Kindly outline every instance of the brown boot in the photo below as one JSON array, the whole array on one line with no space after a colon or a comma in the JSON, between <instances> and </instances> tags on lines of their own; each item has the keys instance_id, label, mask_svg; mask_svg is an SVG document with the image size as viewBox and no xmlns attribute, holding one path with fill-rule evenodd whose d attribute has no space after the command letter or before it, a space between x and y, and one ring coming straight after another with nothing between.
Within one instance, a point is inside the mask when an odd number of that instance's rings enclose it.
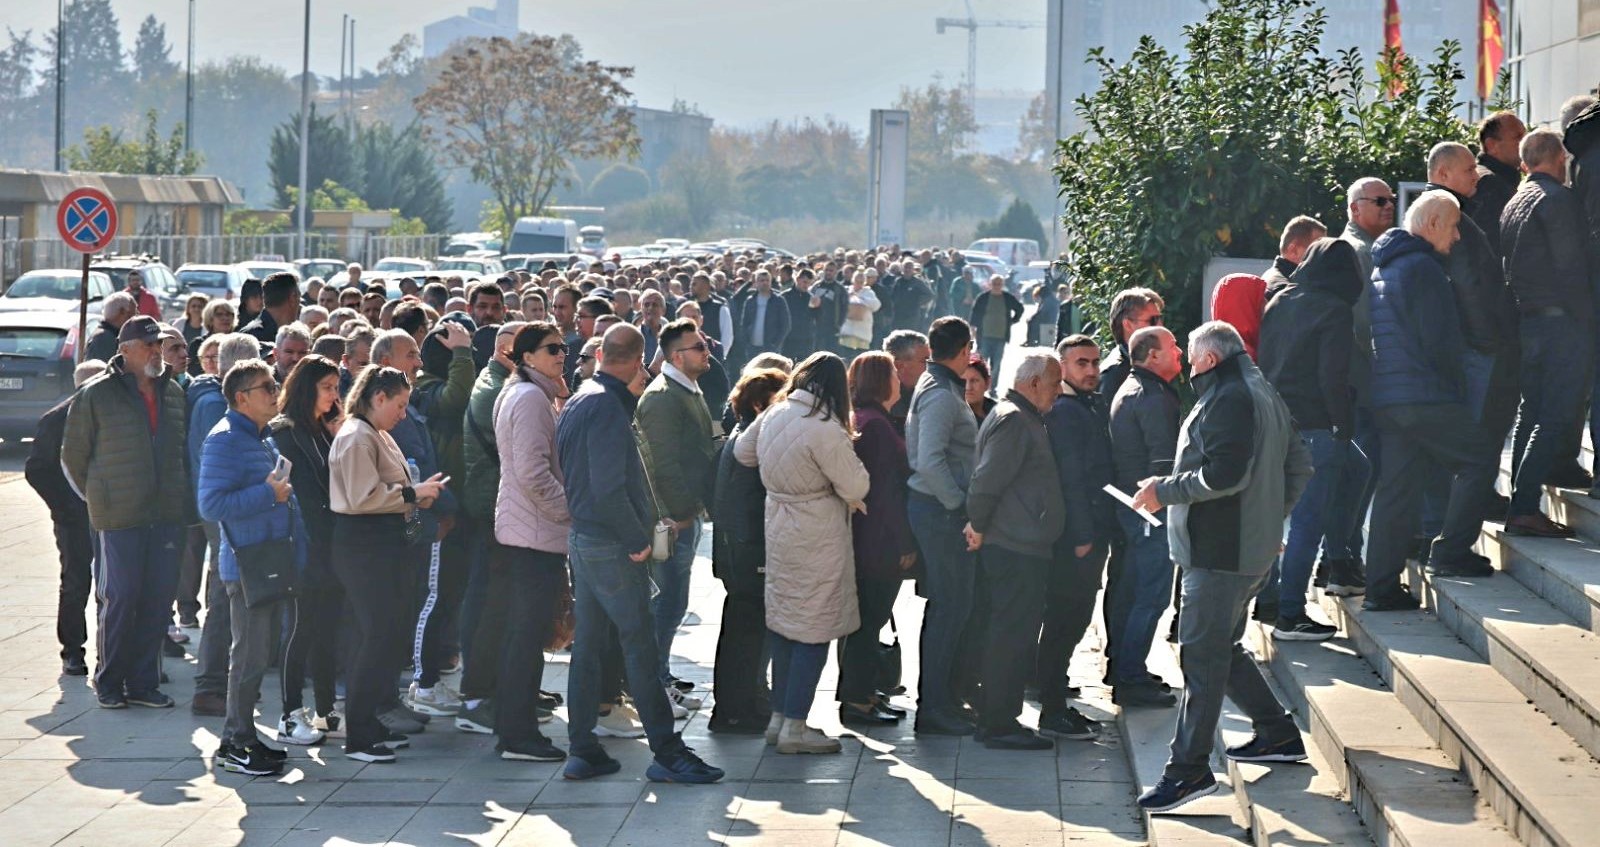
<instances>
[{"instance_id":1,"label":"brown boot","mask_svg":"<svg viewBox=\"0 0 1600 847\"><path fill-rule=\"evenodd\" d=\"M225 695L206 692L199 692L194 695L191 707L191 713L198 716L213 717L224 717L226 713L226 706Z\"/></svg>"}]
</instances>

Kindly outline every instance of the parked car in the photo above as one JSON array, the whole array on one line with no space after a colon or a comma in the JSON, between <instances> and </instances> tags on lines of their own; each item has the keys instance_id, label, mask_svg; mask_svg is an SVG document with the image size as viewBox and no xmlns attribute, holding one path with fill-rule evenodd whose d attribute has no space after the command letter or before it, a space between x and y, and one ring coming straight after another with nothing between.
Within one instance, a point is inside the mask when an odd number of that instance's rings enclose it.
<instances>
[{"instance_id":1,"label":"parked car","mask_svg":"<svg viewBox=\"0 0 1600 847\"><path fill-rule=\"evenodd\" d=\"M182 286L188 291L206 294L210 297L236 300L242 290L243 285L249 274L241 265L209 264L197 264L191 263L181 266L175 275Z\"/></svg>"},{"instance_id":2,"label":"parked car","mask_svg":"<svg viewBox=\"0 0 1600 847\"><path fill-rule=\"evenodd\" d=\"M348 266L346 262L336 259L319 258L315 259L303 259L297 260L293 263L303 282L315 277L326 281L338 276L343 276Z\"/></svg>"},{"instance_id":3,"label":"parked car","mask_svg":"<svg viewBox=\"0 0 1600 847\"><path fill-rule=\"evenodd\" d=\"M501 252L503 244L498 234L486 232L473 232L471 233L459 233L452 236L448 244L440 251L440 255L452 257L463 256L473 252L484 251L497 255Z\"/></svg>"},{"instance_id":4,"label":"parked car","mask_svg":"<svg viewBox=\"0 0 1600 847\"><path fill-rule=\"evenodd\" d=\"M605 254L607 246L604 226L590 225L579 228L579 242L578 251L599 258Z\"/></svg>"},{"instance_id":5,"label":"parked car","mask_svg":"<svg viewBox=\"0 0 1600 847\"><path fill-rule=\"evenodd\" d=\"M410 275L423 274L435 270L434 263L423 259L404 257L386 257L379 260L370 270L376 273L385 274Z\"/></svg>"},{"instance_id":6,"label":"parked car","mask_svg":"<svg viewBox=\"0 0 1600 847\"><path fill-rule=\"evenodd\" d=\"M498 276L506 270L498 259L490 258L461 257L452 258L442 257L436 264L436 270L440 272L472 273L482 276Z\"/></svg>"},{"instance_id":7,"label":"parked car","mask_svg":"<svg viewBox=\"0 0 1600 847\"><path fill-rule=\"evenodd\" d=\"M992 254L1011 267L1026 268L1030 263L1041 259L1040 246L1036 240L1021 238L986 238L976 240L969 245L967 250Z\"/></svg>"},{"instance_id":8,"label":"parked car","mask_svg":"<svg viewBox=\"0 0 1600 847\"><path fill-rule=\"evenodd\" d=\"M505 268L519 270L527 270L536 274L547 261L554 262L558 269L565 270L574 263L585 269L595 262L595 258L579 253L533 253L507 256L507 260L516 259L518 263L514 265L507 261Z\"/></svg>"},{"instance_id":9,"label":"parked car","mask_svg":"<svg viewBox=\"0 0 1600 847\"><path fill-rule=\"evenodd\" d=\"M74 391L73 376L78 340L78 313L74 310L0 312L0 437L11 440L33 436L42 415ZM100 323L97 315L90 315L86 329L91 335Z\"/></svg>"},{"instance_id":10,"label":"parked car","mask_svg":"<svg viewBox=\"0 0 1600 847\"><path fill-rule=\"evenodd\" d=\"M129 272L135 269L139 270L145 286L156 298L164 319L173 320L180 316L184 309L182 286L171 269L159 259L152 256L120 256L112 255L93 261L90 266L92 271L100 271L111 278L114 290L125 290Z\"/></svg>"},{"instance_id":11,"label":"parked car","mask_svg":"<svg viewBox=\"0 0 1600 847\"><path fill-rule=\"evenodd\" d=\"M57 311L69 311L74 313L78 310L82 277L81 269L40 269L27 272L12 282L0 296L0 312ZM104 272L91 270L89 280L89 312L96 314L100 312L104 299L116 290L110 276Z\"/></svg>"},{"instance_id":12,"label":"parked car","mask_svg":"<svg viewBox=\"0 0 1600 847\"><path fill-rule=\"evenodd\" d=\"M654 243L663 246L669 250L678 249L684 249L689 247L690 243L688 239L678 238L658 238Z\"/></svg>"},{"instance_id":13,"label":"parked car","mask_svg":"<svg viewBox=\"0 0 1600 847\"><path fill-rule=\"evenodd\" d=\"M973 281L980 289L987 285L988 279L993 275L997 274L1007 279L1007 288L1014 294L1019 294L1015 270L997 256L984 252L967 250L961 251L967 265L973 268Z\"/></svg>"},{"instance_id":14,"label":"parked car","mask_svg":"<svg viewBox=\"0 0 1600 847\"><path fill-rule=\"evenodd\" d=\"M264 280L269 276L276 273L287 272L295 275L298 280L303 281L304 279L297 267L292 263L277 261L252 260L240 263L249 277Z\"/></svg>"},{"instance_id":15,"label":"parked car","mask_svg":"<svg viewBox=\"0 0 1600 847\"><path fill-rule=\"evenodd\" d=\"M573 252L579 248L580 236L577 223L570 219L539 217L525 217L517 220L514 224L510 240L506 247L507 252L523 253L544 252Z\"/></svg>"}]
</instances>

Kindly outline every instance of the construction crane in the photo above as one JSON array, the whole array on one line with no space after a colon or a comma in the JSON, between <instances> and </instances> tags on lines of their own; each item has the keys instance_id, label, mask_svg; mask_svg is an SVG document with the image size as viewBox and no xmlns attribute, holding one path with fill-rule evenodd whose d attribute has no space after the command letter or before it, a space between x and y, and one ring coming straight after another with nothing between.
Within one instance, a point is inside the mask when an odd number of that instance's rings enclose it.
<instances>
[{"instance_id":1,"label":"construction crane","mask_svg":"<svg viewBox=\"0 0 1600 847\"><path fill-rule=\"evenodd\" d=\"M976 109L977 32L980 27L1023 29L1041 28L1046 25L1044 21L977 19L972 8L971 0L966 0L967 18L940 17L936 19L936 33L941 34L952 28L966 29L968 34L968 52L967 71L965 85L968 108Z\"/></svg>"}]
</instances>

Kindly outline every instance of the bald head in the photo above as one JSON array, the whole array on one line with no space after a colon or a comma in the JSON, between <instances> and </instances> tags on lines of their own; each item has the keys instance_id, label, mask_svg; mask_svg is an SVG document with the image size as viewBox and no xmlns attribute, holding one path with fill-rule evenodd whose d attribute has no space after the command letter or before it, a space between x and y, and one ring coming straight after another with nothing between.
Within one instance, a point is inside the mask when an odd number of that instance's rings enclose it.
<instances>
[{"instance_id":1,"label":"bald head","mask_svg":"<svg viewBox=\"0 0 1600 847\"><path fill-rule=\"evenodd\" d=\"M644 349L644 338L638 329L631 324L619 323L606 330L601 342L599 370L626 382L631 382L641 367Z\"/></svg>"},{"instance_id":2,"label":"bald head","mask_svg":"<svg viewBox=\"0 0 1600 847\"><path fill-rule=\"evenodd\" d=\"M1475 193L1478 179L1476 159L1469 148L1462 144L1454 142L1441 142L1431 149L1427 159L1428 181L1446 188L1462 197L1471 197Z\"/></svg>"}]
</instances>

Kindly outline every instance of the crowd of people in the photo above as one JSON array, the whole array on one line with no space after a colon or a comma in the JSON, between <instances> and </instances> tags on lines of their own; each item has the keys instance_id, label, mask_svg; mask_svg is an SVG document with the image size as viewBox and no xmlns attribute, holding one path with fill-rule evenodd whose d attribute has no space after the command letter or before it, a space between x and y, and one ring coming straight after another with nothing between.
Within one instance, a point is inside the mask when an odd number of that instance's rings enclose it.
<instances>
[{"instance_id":1,"label":"crowd of people","mask_svg":"<svg viewBox=\"0 0 1600 847\"><path fill-rule=\"evenodd\" d=\"M1485 577L1493 571L1471 546L1487 517L1516 534L1571 535L1538 510L1541 485L1590 485L1575 456L1594 377L1592 277L1600 271L1599 107L1578 103L1564 135L1496 113L1482 123L1479 154L1451 141L1437 146L1399 227L1390 184L1368 177L1348 187L1348 224L1339 238L1311 216L1285 223L1279 257L1261 274L1224 278L1205 321L1179 346L1156 290L1130 287L1109 302L1110 349L1078 331L1069 292L1038 286L1020 360L1002 373L1007 343L1027 310L1002 277L975 279L956 251L844 250L792 259L750 250L710 258L525 270L455 288L445 279L402 280L397 300L355 266L327 283L274 274L236 301L191 301L177 328L142 313L138 282L108 300L75 396L43 418L28 475L52 509L63 564L59 630L65 672L86 675L84 612L91 583L100 606L94 684L101 707L174 706L160 686L160 653L204 611L193 711L225 719L216 764L251 775L277 772L284 755L260 736L253 716L266 669L279 666L282 697L261 702L283 745L342 738L347 757L386 763L435 717L496 738L506 760L564 761L567 779L617 772L600 737L647 738L651 780L711 783L724 774L687 746L675 725L705 699L670 663L708 523L714 574L726 591L714 669L712 732L760 735L780 753L835 753L841 741L807 723L830 651L837 650L839 721L861 729L902 722L901 686L880 638L907 580L924 600L915 698L918 734L977 737L990 749L1034 750L1098 736L1066 671L1104 590L1107 684L1122 708L1181 706L1176 690L1147 660L1169 605L1184 674L1180 717L1166 774L1138 802L1160 812L1216 790L1208 759L1225 693L1253 720L1254 738L1227 751L1242 761L1302 761L1302 736L1239 642L1252 611L1279 639L1322 640L1336 631L1307 612L1312 584L1384 612L1418 607L1402 580L1408 557L1440 575ZM572 650L565 694L540 689L546 651ZM1497 502L1493 484L1502 445L1514 428L1514 493ZM565 704L566 750L540 729ZM1186 417L1179 381L1187 356L1193 399ZM1019 721L1028 697L1041 706L1034 727Z\"/></svg>"}]
</instances>

